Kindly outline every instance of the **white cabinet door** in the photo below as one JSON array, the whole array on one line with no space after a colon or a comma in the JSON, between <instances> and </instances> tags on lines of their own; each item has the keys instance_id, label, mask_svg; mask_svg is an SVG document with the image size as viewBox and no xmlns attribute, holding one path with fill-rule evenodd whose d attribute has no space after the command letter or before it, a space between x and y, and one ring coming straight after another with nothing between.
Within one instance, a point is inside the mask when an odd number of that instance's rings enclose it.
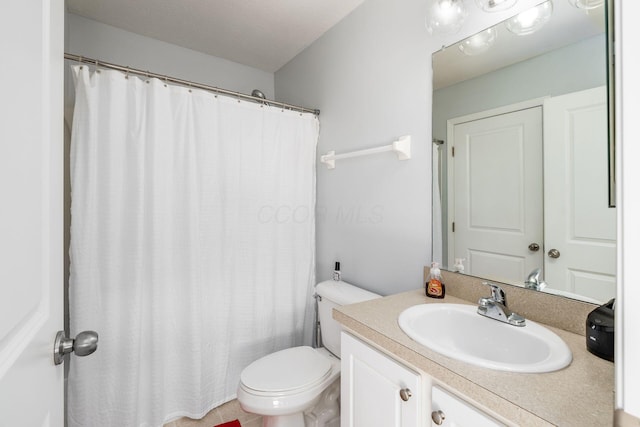
<instances>
[{"instance_id":1,"label":"white cabinet door","mask_svg":"<svg viewBox=\"0 0 640 427\"><path fill-rule=\"evenodd\" d=\"M504 427L504 425L478 409L472 406L463 400L451 394L436 386L432 388L432 414L439 411L442 421L440 424L432 421L432 427ZM432 420L439 418L432 415Z\"/></svg>"},{"instance_id":2,"label":"white cabinet door","mask_svg":"<svg viewBox=\"0 0 640 427\"><path fill-rule=\"evenodd\" d=\"M341 427L422 427L424 402L421 375L400 364L349 335L343 332L341 344Z\"/></svg>"}]
</instances>

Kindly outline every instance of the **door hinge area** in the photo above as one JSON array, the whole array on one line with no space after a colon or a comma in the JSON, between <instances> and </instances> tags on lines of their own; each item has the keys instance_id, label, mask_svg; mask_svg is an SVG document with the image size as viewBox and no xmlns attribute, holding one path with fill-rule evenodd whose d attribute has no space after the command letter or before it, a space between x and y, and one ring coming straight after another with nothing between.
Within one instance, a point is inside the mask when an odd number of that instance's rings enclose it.
<instances>
[{"instance_id":1,"label":"door hinge area","mask_svg":"<svg viewBox=\"0 0 640 427\"><path fill-rule=\"evenodd\" d=\"M452 232L455 232L455 222L452 222Z\"/></svg>"},{"instance_id":2,"label":"door hinge area","mask_svg":"<svg viewBox=\"0 0 640 427\"><path fill-rule=\"evenodd\" d=\"M453 145L451 148L452 153L452 157L455 157L455 148Z\"/></svg>"}]
</instances>

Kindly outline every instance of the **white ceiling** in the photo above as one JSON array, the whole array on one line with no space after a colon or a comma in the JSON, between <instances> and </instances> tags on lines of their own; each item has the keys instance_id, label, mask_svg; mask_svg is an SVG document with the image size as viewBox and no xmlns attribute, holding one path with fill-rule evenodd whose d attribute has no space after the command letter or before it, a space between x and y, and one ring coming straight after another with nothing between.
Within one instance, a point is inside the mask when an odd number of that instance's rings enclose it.
<instances>
[{"instance_id":1,"label":"white ceiling","mask_svg":"<svg viewBox=\"0 0 640 427\"><path fill-rule=\"evenodd\" d=\"M325 32L361 4L363 0L66 0L69 12L129 31L270 72L275 72L317 39Z\"/></svg>"}]
</instances>

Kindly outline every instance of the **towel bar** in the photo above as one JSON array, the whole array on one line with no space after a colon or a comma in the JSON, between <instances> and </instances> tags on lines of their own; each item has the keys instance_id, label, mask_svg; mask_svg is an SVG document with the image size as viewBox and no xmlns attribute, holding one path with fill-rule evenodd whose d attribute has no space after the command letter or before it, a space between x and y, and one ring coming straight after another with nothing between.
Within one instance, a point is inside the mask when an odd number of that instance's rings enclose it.
<instances>
[{"instance_id":1,"label":"towel bar","mask_svg":"<svg viewBox=\"0 0 640 427\"><path fill-rule=\"evenodd\" d=\"M411 158L411 135L407 135L401 137L390 145L368 149L361 150L339 154L335 154L335 151L329 151L327 154L320 157L320 162L327 165L327 169L334 169L336 160L354 157L358 157L373 154L390 151L396 152L399 160L407 160Z\"/></svg>"}]
</instances>

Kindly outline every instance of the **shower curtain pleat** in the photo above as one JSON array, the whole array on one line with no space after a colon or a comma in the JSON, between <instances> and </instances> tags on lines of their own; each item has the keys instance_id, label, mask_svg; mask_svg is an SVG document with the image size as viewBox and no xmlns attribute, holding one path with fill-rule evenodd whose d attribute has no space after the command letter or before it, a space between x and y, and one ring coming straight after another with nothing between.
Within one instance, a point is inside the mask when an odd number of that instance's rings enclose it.
<instances>
[{"instance_id":1,"label":"shower curtain pleat","mask_svg":"<svg viewBox=\"0 0 640 427\"><path fill-rule=\"evenodd\" d=\"M68 426L158 426L180 416L201 417L212 408L234 398L241 370L254 360L273 351L311 342L315 253L315 157L319 123L314 116L216 96L211 93L168 85L154 78L148 82L114 71L89 72L87 67L75 66L76 100L72 130L71 167L72 188L69 303L71 336L83 330L96 330L100 335L98 351L89 357L72 358L68 383Z\"/></svg>"}]
</instances>

